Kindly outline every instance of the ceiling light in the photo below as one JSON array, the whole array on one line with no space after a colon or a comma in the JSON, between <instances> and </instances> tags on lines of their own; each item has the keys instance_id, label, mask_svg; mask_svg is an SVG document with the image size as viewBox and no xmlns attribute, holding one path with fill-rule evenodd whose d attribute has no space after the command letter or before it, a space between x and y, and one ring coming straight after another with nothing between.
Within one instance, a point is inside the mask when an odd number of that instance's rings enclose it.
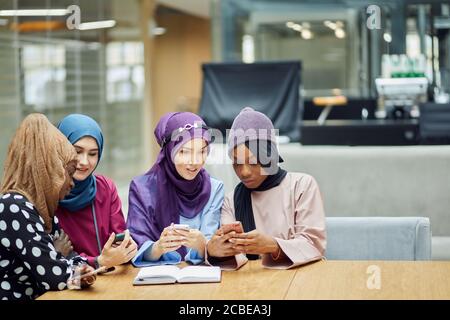
<instances>
[{"instance_id":1,"label":"ceiling light","mask_svg":"<svg viewBox=\"0 0 450 320\"><path fill-rule=\"evenodd\" d=\"M392 37L390 33L386 32L383 34L383 36L384 40L389 43L392 41Z\"/></svg>"},{"instance_id":2,"label":"ceiling light","mask_svg":"<svg viewBox=\"0 0 450 320\"><path fill-rule=\"evenodd\" d=\"M65 9L22 9L20 10L0 10L0 16L64 16L68 14L69 12Z\"/></svg>"},{"instance_id":3,"label":"ceiling light","mask_svg":"<svg viewBox=\"0 0 450 320\"><path fill-rule=\"evenodd\" d=\"M313 35L312 32L308 29L304 29L301 33L302 38L306 40L312 39Z\"/></svg>"},{"instance_id":4,"label":"ceiling light","mask_svg":"<svg viewBox=\"0 0 450 320\"><path fill-rule=\"evenodd\" d=\"M345 38L346 34L344 30L340 28L339 28L335 30L335 36L340 39Z\"/></svg>"},{"instance_id":5,"label":"ceiling light","mask_svg":"<svg viewBox=\"0 0 450 320\"><path fill-rule=\"evenodd\" d=\"M160 27L156 27L152 29L152 34L156 36L162 35L166 33L166 28Z\"/></svg>"},{"instance_id":6,"label":"ceiling light","mask_svg":"<svg viewBox=\"0 0 450 320\"><path fill-rule=\"evenodd\" d=\"M334 23L328 20L326 20L325 22L324 20L324 25L329 28L333 30L335 30L337 27L336 23Z\"/></svg>"},{"instance_id":7,"label":"ceiling light","mask_svg":"<svg viewBox=\"0 0 450 320\"><path fill-rule=\"evenodd\" d=\"M300 24L296 24L291 28L294 30L300 32L302 30L302 26L298 25Z\"/></svg>"},{"instance_id":8,"label":"ceiling light","mask_svg":"<svg viewBox=\"0 0 450 320\"><path fill-rule=\"evenodd\" d=\"M292 27L296 24L294 22L290 21L288 22L286 22L286 26L289 28L294 28Z\"/></svg>"},{"instance_id":9,"label":"ceiling light","mask_svg":"<svg viewBox=\"0 0 450 320\"><path fill-rule=\"evenodd\" d=\"M116 25L116 21L114 20L105 20L103 21L99 21L80 23L80 24L77 29L82 31L87 30L97 29L108 28L114 27Z\"/></svg>"}]
</instances>

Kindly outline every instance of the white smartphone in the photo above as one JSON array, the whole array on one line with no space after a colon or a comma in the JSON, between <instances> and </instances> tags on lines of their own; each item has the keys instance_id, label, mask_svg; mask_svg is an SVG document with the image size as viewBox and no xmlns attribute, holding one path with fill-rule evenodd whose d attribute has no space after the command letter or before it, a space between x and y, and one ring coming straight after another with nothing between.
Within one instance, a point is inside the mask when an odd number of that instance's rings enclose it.
<instances>
[{"instance_id":1,"label":"white smartphone","mask_svg":"<svg viewBox=\"0 0 450 320\"><path fill-rule=\"evenodd\" d=\"M185 224L174 224L173 227L175 229L183 229L188 230L190 229L189 225Z\"/></svg>"}]
</instances>

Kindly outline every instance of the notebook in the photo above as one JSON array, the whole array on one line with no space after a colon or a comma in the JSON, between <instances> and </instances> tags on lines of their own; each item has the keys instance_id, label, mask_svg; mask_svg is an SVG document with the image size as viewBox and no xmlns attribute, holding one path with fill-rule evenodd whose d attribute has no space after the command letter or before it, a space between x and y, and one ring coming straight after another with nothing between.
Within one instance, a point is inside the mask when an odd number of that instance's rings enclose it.
<instances>
[{"instance_id":1,"label":"notebook","mask_svg":"<svg viewBox=\"0 0 450 320\"><path fill-rule=\"evenodd\" d=\"M177 283L193 283L216 282L221 282L221 271L220 267L204 266L189 266L182 268L171 265L165 265L161 266L143 267L133 281L133 285L160 284Z\"/></svg>"}]
</instances>

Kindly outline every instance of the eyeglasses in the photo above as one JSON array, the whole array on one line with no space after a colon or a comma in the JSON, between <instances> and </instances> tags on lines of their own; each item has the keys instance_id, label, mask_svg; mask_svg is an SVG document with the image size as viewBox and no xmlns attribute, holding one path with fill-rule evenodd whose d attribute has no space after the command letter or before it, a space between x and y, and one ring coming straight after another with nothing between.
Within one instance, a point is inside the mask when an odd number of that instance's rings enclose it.
<instances>
[{"instance_id":1,"label":"eyeglasses","mask_svg":"<svg viewBox=\"0 0 450 320\"><path fill-rule=\"evenodd\" d=\"M186 125L175 130L171 133L165 136L162 140L161 144L161 148L162 148L171 141L173 141L177 139L183 132L188 131L194 128L195 129L200 129L200 128L204 129L208 131L210 130L210 128L204 124L199 122L195 122L194 124L186 124Z\"/></svg>"}]
</instances>

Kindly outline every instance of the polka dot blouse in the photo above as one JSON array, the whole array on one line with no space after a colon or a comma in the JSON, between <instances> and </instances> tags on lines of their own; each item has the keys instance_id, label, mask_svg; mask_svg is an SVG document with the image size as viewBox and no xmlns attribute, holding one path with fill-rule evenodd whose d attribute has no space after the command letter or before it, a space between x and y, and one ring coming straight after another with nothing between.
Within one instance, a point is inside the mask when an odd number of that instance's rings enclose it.
<instances>
[{"instance_id":1,"label":"polka dot blouse","mask_svg":"<svg viewBox=\"0 0 450 320\"><path fill-rule=\"evenodd\" d=\"M20 300L33 299L49 290L62 290L66 288L66 283L73 271L73 267L87 260L78 256L68 259L61 255L54 247L52 237L44 231L44 222L33 205L22 195L18 193L8 193L0 196L0 300Z\"/></svg>"}]
</instances>

